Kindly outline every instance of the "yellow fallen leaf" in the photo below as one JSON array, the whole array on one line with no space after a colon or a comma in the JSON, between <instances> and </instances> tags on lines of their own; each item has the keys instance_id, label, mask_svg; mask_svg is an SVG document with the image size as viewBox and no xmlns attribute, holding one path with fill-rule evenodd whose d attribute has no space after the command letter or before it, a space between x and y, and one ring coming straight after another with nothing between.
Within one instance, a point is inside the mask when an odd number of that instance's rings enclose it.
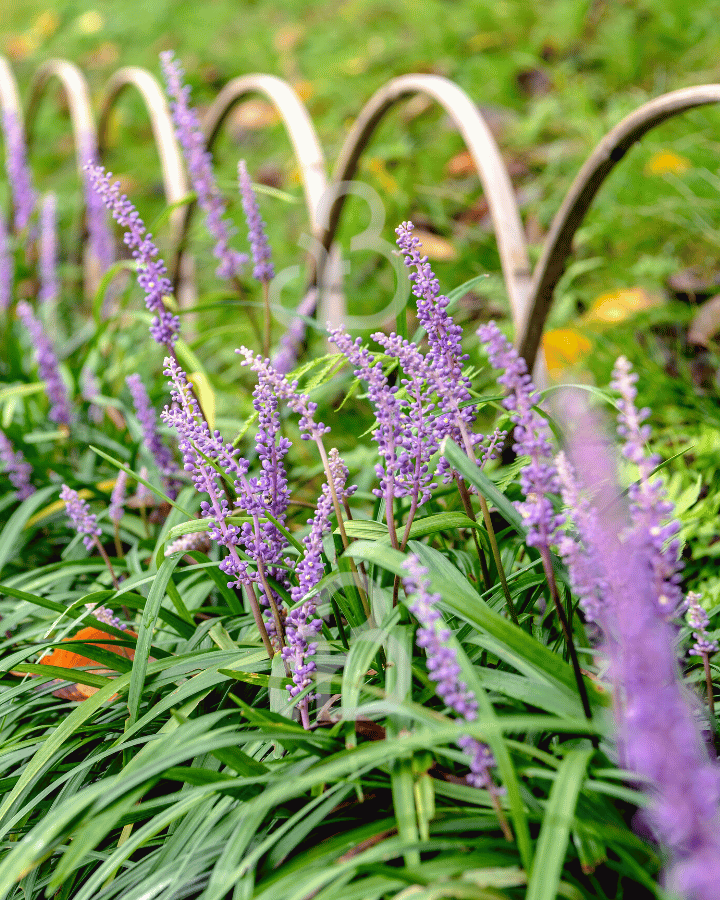
<instances>
[{"instance_id":1,"label":"yellow fallen leaf","mask_svg":"<svg viewBox=\"0 0 720 900\"><path fill-rule=\"evenodd\" d=\"M77 21L77 27L80 32L87 35L95 34L102 30L105 25L105 19L99 11L95 10L90 10L80 15Z\"/></svg>"},{"instance_id":2,"label":"yellow fallen leaf","mask_svg":"<svg viewBox=\"0 0 720 900\"><path fill-rule=\"evenodd\" d=\"M656 305L659 301L641 287L636 287L609 292L598 297L592 304L585 317L586 321L607 324L620 323L635 314Z\"/></svg>"},{"instance_id":3,"label":"yellow fallen leaf","mask_svg":"<svg viewBox=\"0 0 720 900\"><path fill-rule=\"evenodd\" d=\"M542 346L548 371L552 378L558 378L564 370L572 366L588 354L592 346L588 338L574 329L566 328L550 330L543 335Z\"/></svg>"},{"instance_id":4,"label":"yellow fallen leaf","mask_svg":"<svg viewBox=\"0 0 720 900\"><path fill-rule=\"evenodd\" d=\"M56 31L60 23L58 15L54 10L45 10L37 18L33 26L33 31L38 35L46 38L52 36Z\"/></svg>"},{"instance_id":5,"label":"yellow fallen leaf","mask_svg":"<svg viewBox=\"0 0 720 900\"><path fill-rule=\"evenodd\" d=\"M280 121L279 115L270 102L256 98L251 98L235 108L230 115L231 128L238 130L258 130L276 124Z\"/></svg>"},{"instance_id":6,"label":"yellow fallen leaf","mask_svg":"<svg viewBox=\"0 0 720 900\"><path fill-rule=\"evenodd\" d=\"M645 165L644 172L647 175L680 174L688 170L691 166L690 162L685 158L671 151L660 151L652 156Z\"/></svg>"},{"instance_id":7,"label":"yellow fallen leaf","mask_svg":"<svg viewBox=\"0 0 720 900\"><path fill-rule=\"evenodd\" d=\"M200 372L195 372L188 375L188 380L192 385L197 398L210 428L214 429L215 411L215 396L208 380L204 374Z\"/></svg>"},{"instance_id":8,"label":"yellow fallen leaf","mask_svg":"<svg viewBox=\"0 0 720 900\"><path fill-rule=\"evenodd\" d=\"M431 260L448 261L456 258L457 252L454 246L446 239L440 236L417 228L413 228L413 235L420 240L422 246L420 251Z\"/></svg>"}]
</instances>

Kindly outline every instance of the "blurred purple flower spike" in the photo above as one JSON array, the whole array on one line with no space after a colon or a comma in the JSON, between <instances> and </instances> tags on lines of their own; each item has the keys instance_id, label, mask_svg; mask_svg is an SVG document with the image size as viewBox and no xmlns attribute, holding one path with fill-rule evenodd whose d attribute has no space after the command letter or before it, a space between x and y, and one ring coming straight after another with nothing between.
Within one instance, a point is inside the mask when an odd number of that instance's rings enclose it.
<instances>
[{"instance_id":1,"label":"blurred purple flower spike","mask_svg":"<svg viewBox=\"0 0 720 900\"><path fill-rule=\"evenodd\" d=\"M5 150L6 170L8 183L11 187L14 207L14 231L17 233L24 230L29 224L37 202L36 194L32 184L31 174L27 158L27 150L24 131L22 123L15 114L9 111L5 111L2 121L5 141Z\"/></svg>"},{"instance_id":2,"label":"blurred purple flower spike","mask_svg":"<svg viewBox=\"0 0 720 900\"><path fill-rule=\"evenodd\" d=\"M231 229L226 220L226 208L212 169L212 156L206 148L206 143L196 110L190 105L190 87L183 84L184 71L179 61L175 59L172 51L164 51L160 57L177 138L182 148L191 182L198 199L198 203L205 214L207 227L215 241L214 254L219 263L216 273L218 277L229 280L238 276L248 260L247 256L237 252L230 247Z\"/></svg>"},{"instance_id":3,"label":"blurred purple flower spike","mask_svg":"<svg viewBox=\"0 0 720 900\"><path fill-rule=\"evenodd\" d=\"M574 423L569 439L569 453L580 491L592 497L593 517L581 515L575 520L578 544L577 556L592 564L579 571L572 555L564 554L574 580L587 582L589 571L596 570L594 593L598 600L593 610L603 635L602 648L610 661L610 673L615 684L617 722L623 765L649 781L650 806L644 815L653 832L671 854L666 875L667 886L690 900L715 900L720 880L720 766L710 761L688 696L682 688L676 657L676 635L657 593L665 587L659 584L653 562L654 547L644 538L644 526L634 511L625 504L614 477L615 463L603 434L603 425L589 413L581 397L568 392L564 399L565 421Z\"/></svg>"}]
</instances>

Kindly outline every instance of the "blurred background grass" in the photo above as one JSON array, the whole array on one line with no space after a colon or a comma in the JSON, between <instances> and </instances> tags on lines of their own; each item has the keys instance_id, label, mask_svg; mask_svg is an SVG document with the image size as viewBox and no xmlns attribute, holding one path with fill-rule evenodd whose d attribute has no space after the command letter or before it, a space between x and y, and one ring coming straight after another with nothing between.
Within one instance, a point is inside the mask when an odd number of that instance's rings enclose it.
<instances>
[{"instance_id":1,"label":"blurred background grass","mask_svg":"<svg viewBox=\"0 0 720 900\"><path fill-rule=\"evenodd\" d=\"M96 98L108 76L123 64L143 65L159 76L158 52L172 47L186 68L194 102L201 110L232 76L255 71L277 74L292 83L309 108L330 167L353 119L367 99L392 76L414 71L442 74L456 81L484 109L511 173L535 259L556 210L579 167L601 137L626 114L652 96L682 86L720 80L720 1L689 3L678 0L573 0L474 2L348 0L344 2L179 2L175 0L130 0L126 3L24 0L4 7L0 49L9 57L24 92L38 63L55 55L73 60L85 70ZM698 283L716 281L720 218L717 161L720 132L720 110L706 108L659 127L637 145L606 182L576 240L574 258L559 288L549 328L579 328L588 341L557 339L561 365L577 357L601 379L620 349L642 366L654 365L672 378L688 378L698 391L715 393L717 365L714 343L700 353L685 342L685 328L695 310L678 300L673 278L683 274ZM434 239L429 253L445 289L484 272L493 277L463 305L465 319L508 314L496 248L484 200L458 135L440 109L414 100L389 115L363 159L358 177L378 190L385 207L384 239L393 242L395 224L409 218ZM256 99L235 111L215 151L222 185L234 198L234 165L244 155L256 180L284 192L261 200L280 269L298 262L300 236L307 227L295 165L285 136L266 103ZM164 206L148 121L136 97L126 94L112 121L112 149L107 162L150 221ZM32 157L40 188L56 187L63 195L62 216L71 224L78 205L67 117L46 99L42 109ZM348 253L349 238L368 224L368 209L361 199L352 199L340 235L350 264L346 287L351 313L366 313L383 306L395 288L392 267L377 253ZM284 302L291 307L303 291L301 280L287 288ZM232 211L243 233L237 201ZM208 241L199 227L197 241Z\"/></svg>"}]
</instances>

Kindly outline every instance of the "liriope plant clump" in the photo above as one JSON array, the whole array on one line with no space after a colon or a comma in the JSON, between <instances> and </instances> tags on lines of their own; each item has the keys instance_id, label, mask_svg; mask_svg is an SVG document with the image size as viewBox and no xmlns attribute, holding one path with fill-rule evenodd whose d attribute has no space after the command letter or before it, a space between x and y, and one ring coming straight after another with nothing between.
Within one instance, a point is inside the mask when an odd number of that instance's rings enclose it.
<instances>
[{"instance_id":1,"label":"liriope plant clump","mask_svg":"<svg viewBox=\"0 0 720 900\"><path fill-rule=\"evenodd\" d=\"M397 246L409 271L418 329L410 339L403 314L395 328L362 337L328 325L329 352L298 365L296 328L273 355L269 288L275 268L246 166L239 166L239 190L249 229L250 258L237 251L181 69L170 53L162 59L178 135L219 263L217 275L239 290L251 256L265 311L258 349L236 348L253 388L234 429L217 428L213 371L181 337L181 319L163 257L135 207L105 170L89 159L86 182L122 228L162 360L163 380L123 365L122 310L107 309L59 355L55 322L61 310L52 203L43 204L38 236L33 232L37 207L17 123L5 121L9 164L18 185L14 223L0 229L0 274L7 344L0 451L7 478L0 546L0 586L3 639L0 834L0 893L10 898L288 898L333 897L614 898L628 892L711 900L720 874L719 774L713 696L717 643L703 586L683 584L678 525L648 444L647 410L637 409L637 377L621 358L607 395L617 407L622 476L604 423L578 392L564 393L551 420L523 360L494 321L481 325L471 354L452 312L464 289L444 295L409 221L397 227Z\"/></svg>"}]
</instances>

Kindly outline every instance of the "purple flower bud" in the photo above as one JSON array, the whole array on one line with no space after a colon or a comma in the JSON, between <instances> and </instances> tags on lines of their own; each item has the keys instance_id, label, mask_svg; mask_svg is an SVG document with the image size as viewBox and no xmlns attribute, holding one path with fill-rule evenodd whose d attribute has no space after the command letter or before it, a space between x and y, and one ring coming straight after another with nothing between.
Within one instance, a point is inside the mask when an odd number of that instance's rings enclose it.
<instances>
[{"instance_id":1,"label":"purple flower bud","mask_svg":"<svg viewBox=\"0 0 720 900\"><path fill-rule=\"evenodd\" d=\"M102 533L97 524L96 516L91 513L88 503L79 497L78 492L63 484L59 499L64 501L68 517L79 535L83 535L83 543L89 551L95 543L95 539L100 537Z\"/></svg>"},{"instance_id":2,"label":"purple flower bud","mask_svg":"<svg viewBox=\"0 0 720 900\"><path fill-rule=\"evenodd\" d=\"M36 197L27 158L27 152L23 124L13 112L6 111L3 117L3 127L5 142L5 158L8 183L11 188L14 206L14 229L17 234L28 226L36 204Z\"/></svg>"},{"instance_id":3,"label":"purple flower bud","mask_svg":"<svg viewBox=\"0 0 720 900\"><path fill-rule=\"evenodd\" d=\"M93 603L85 604L85 605L93 616L100 621L113 627L120 630L123 630L123 626L120 619L113 614L111 610L103 606L96 606Z\"/></svg>"},{"instance_id":4,"label":"purple flower bud","mask_svg":"<svg viewBox=\"0 0 720 900\"><path fill-rule=\"evenodd\" d=\"M274 276L274 267L272 261L272 255L265 230L265 225L261 217L256 197L250 179L245 161L241 159L238 164L238 175L243 208L249 231L248 236L251 248L254 265L253 276L256 280L266 283L272 280Z\"/></svg>"},{"instance_id":5,"label":"purple flower bud","mask_svg":"<svg viewBox=\"0 0 720 900\"><path fill-rule=\"evenodd\" d=\"M155 314L150 327L150 334L156 342L171 348L177 340L180 326L179 318L164 307L163 298L172 294L172 285L168 277L165 264L159 256L159 252L133 204L120 191L120 182L110 185L111 174L99 166L87 165L86 169L90 183L102 199L114 218L126 231L124 240L138 264L137 282L146 294L145 302L147 309Z\"/></svg>"},{"instance_id":6,"label":"purple flower bud","mask_svg":"<svg viewBox=\"0 0 720 900\"><path fill-rule=\"evenodd\" d=\"M172 51L164 51L160 57L177 138L183 150L188 172L200 206L205 213L207 228L215 241L214 254L219 262L217 276L229 280L237 276L247 262L247 257L233 250L229 245L231 232L225 217L226 213L225 204L218 188L212 168L212 156L208 151L196 111L189 103L190 87L183 84L184 71L179 61L175 60Z\"/></svg>"},{"instance_id":7,"label":"purple flower bud","mask_svg":"<svg viewBox=\"0 0 720 900\"><path fill-rule=\"evenodd\" d=\"M51 406L49 414L49 418L56 423L70 425L72 421L72 416L68 394L65 384L60 374L58 360L50 340L41 322L34 314L29 304L25 301L21 301L17 306L17 312L28 332L34 348L40 376L45 381L46 391Z\"/></svg>"},{"instance_id":8,"label":"purple flower bud","mask_svg":"<svg viewBox=\"0 0 720 900\"><path fill-rule=\"evenodd\" d=\"M306 334L306 324L302 317L308 317L312 315L317 305L317 289L310 289L297 308L295 316L291 321L285 333L281 339L281 348L272 361L273 368L282 375L287 374L295 365Z\"/></svg>"},{"instance_id":9,"label":"purple flower bud","mask_svg":"<svg viewBox=\"0 0 720 900\"><path fill-rule=\"evenodd\" d=\"M0 460L4 463L9 480L16 490L17 500L24 500L35 492L35 488L31 483L32 468L20 450L16 451L4 432L0 430Z\"/></svg>"}]
</instances>

